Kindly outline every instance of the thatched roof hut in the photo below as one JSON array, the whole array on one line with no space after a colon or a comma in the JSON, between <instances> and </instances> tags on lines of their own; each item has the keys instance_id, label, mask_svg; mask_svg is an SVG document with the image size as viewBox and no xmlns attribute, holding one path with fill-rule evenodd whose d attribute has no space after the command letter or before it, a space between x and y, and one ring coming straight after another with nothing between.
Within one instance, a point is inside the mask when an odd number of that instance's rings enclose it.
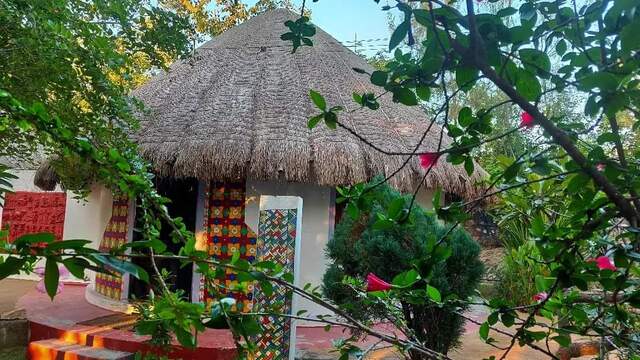
<instances>
[{"instance_id":1,"label":"thatched roof hut","mask_svg":"<svg viewBox=\"0 0 640 360\"><path fill-rule=\"evenodd\" d=\"M402 166L407 156L387 156L368 146L343 129L332 130L321 124L312 130L307 128L307 120L318 112L308 97L310 88L324 95L330 105L341 105L350 110L357 106L352 100L352 92L380 92L380 88L373 86L366 75L353 71L353 67L374 71L368 63L321 29L313 37L314 47L301 47L295 54L291 54L291 45L279 38L287 30L283 23L298 16L288 10L281 9L265 12L226 32L201 46L192 58L177 62L171 66L168 72L155 77L132 94L148 106L149 114L141 117L141 129L135 137L143 156L150 161L161 175L175 177L195 177L202 180L238 180L243 179L274 180L334 186L365 181L379 174L389 175ZM419 106L409 107L393 102L390 94L379 98L381 106L377 111L365 109L340 114L340 120L372 143L388 151L411 152L429 124L429 118ZM470 177L463 168L441 161L426 178L426 188L442 187L446 191L471 198L478 190L474 184L485 174L479 169ZM402 190L411 190L425 174L415 156L404 169L391 179L391 184ZM435 125L425 139L421 149L427 151L436 150L441 129ZM451 141L445 136L443 142L445 148Z\"/></svg>"}]
</instances>

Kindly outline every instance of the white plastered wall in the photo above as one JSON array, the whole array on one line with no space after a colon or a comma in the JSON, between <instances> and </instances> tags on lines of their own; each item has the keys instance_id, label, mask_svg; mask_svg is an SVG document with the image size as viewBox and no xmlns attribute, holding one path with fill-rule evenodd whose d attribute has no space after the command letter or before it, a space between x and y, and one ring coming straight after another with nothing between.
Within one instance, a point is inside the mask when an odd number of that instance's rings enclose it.
<instances>
[{"instance_id":1,"label":"white plastered wall","mask_svg":"<svg viewBox=\"0 0 640 360\"><path fill-rule=\"evenodd\" d=\"M85 200L76 200L72 192L66 192L65 220L64 224L63 237L64 240L73 239L84 239L93 241L90 246L97 249L100 243L105 228L111 214L111 205L112 201L111 192L107 189L100 185L94 185L90 194ZM44 192L35 186L33 181L36 170L20 170L14 169L10 172L18 177L18 178L11 181L14 191ZM12 278L39 280L38 276L34 274L25 275L25 274L13 276ZM0 205L0 227L2 216L2 208ZM71 277L68 281L79 281L77 278ZM87 276L92 277L94 272L87 272ZM42 261L35 266L44 266L44 262ZM54 191L59 192L64 191L57 187Z\"/></svg>"},{"instance_id":2,"label":"white plastered wall","mask_svg":"<svg viewBox=\"0 0 640 360\"><path fill-rule=\"evenodd\" d=\"M433 209L433 197L435 193L435 191L431 189L421 189L418 193L416 200L419 205L426 209Z\"/></svg>"}]
</instances>

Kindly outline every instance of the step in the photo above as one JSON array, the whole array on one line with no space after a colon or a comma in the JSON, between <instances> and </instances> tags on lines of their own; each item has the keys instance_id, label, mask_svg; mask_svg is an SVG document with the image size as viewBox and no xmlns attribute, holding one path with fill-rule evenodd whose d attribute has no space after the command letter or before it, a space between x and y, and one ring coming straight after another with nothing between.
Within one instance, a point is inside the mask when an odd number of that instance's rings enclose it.
<instances>
[{"instance_id":1,"label":"step","mask_svg":"<svg viewBox=\"0 0 640 360\"><path fill-rule=\"evenodd\" d=\"M85 346L72 343L57 339L48 339L44 340L36 341L30 343L28 349L28 358L31 360L132 360L136 357L132 353Z\"/></svg>"}]
</instances>

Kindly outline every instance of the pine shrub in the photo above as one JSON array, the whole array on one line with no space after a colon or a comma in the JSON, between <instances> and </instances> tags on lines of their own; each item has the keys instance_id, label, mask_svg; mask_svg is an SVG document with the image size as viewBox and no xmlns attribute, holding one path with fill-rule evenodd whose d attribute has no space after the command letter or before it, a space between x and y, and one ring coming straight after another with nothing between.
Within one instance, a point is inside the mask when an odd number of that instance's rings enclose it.
<instances>
[{"instance_id":1,"label":"pine shrub","mask_svg":"<svg viewBox=\"0 0 640 360\"><path fill-rule=\"evenodd\" d=\"M483 265L479 259L480 247L460 226L447 237L446 246L452 253L446 260L437 264L430 263L428 246L444 235L449 227L437 220L434 214L414 205L405 223L382 229L373 225L377 219L377 212L384 212L395 199L403 197L408 206L411 197L402 195L385 184L374 189L373 198L367 205L368 211L361 211L357 219L345 214L336 227L334 236L328 244L326 251L332 263L324 275L323 284L324 294L356 318L369 321L385 321L386 316L384 307L369 304L358 297L354 291L341 282L345 276L364 278L368 273L372 273L389 282L400 273L416 267L421 274L431 274L429 284L439 289L443 298L453 295L460 299L465 299L473 295L483 271ZM439 307L432 303L417 305L401 302L404 320L424 345L439 352L446 353L459 344L459 339L464 331L464 319L453 311L465 311L466 308L447 306ZM411 354L412 359L422 359L420 354Z\"/></svg>"}]
</instances>

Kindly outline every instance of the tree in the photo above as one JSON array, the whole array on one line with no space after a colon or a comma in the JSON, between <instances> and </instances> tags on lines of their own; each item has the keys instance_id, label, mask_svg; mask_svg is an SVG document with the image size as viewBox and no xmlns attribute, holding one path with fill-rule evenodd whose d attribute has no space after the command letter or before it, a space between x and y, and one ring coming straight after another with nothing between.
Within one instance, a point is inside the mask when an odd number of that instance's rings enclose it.
<instances>
[{"instance_id":1,"label":"tree","mask_svg":"<svg viewBox=\"0 0 640 360\"><path fill-rule=\"evenodd\" d=\"M201 34L211 36L215 36L241 23L251 17L267 10L278 8L285 8L293 10L296 9L291 0L257 0L254 5L250 6L239 0L197 0L161 0L160 3L165 6L174 10L179 14L185 15L192 19L196 31Z\"/></svg>"},{"instance_id":2,"label":"tree","mask_svg":"<svg viewBox=\"0 0 640 360\"><path fill-rule=\"evenodd\" d=\"M525 132L536 140L513 156L505 167L492 176L485 198L542 181L557 179L556 188L562 195L562 211L568 219L564 226L545 222L541 216L533 218L527 230L536 244L550 275L534 279L540 295L523 316L496 298L485 303L495 310L480 329L480 337L491 343L490 331L499 320L508 327L517 326L501 357L505 358L516 343L527 344L555 358L560 357L536 345L534 341L548 339L565 346L570 345L572 332L600 337L603 350L612 343L626 354L634 354L639 345L636 333L637 320L640 241L637 228L640 215L638 168L634 144L625 146L624 135L637 131L640 109L640 82L637 78L639 41L633 34L640 29L639 4L622 0L595 0L584 3L527 1L503 7L493 15L483 3L471 0L449 3L436 0L422 0L417 7L410 1L384 6L383 11L396 11L403 18L391 35L389 49L395 51L394 58L382 72L371 74L381 88L380 93L393 93L395 101L411 106L430 100L433 109L432 122L439 121L454 142L451 147L399 155L422 157L427 174L440 157L473 171L473 154L487 144ZM460 97L472 95L474 90L486 86L499 89L504 95L504 100L474 109L465 104L454 118L450 110ZM442 206L434 200L440 219L461 223L466 217L465 210L480 203L482 198ZM584 110L570 114L541 106L550 97L563 98L568 94L584 104ZM327 104L314 119L324 119L331 128L340 127L358 133L339 121L341 108ZM519 113L519 124L505 129L496 122L494 115L501 107ZM350 206L360 210L366 189L354 188L343 193ZM380 94L357 94L354 112L360 107L379 108L374 100ZM379 218L392 224L401 223L402 217L389 216L390 208L379 212ZM620 120L634 123L631 131L621 131ZM548 318L552 325L535 320L538 313ZM426 35L418 47L415 33ZM446 246L447 234L436 243ZM546 332L533 330L532 326L543 326ZM444 261L433 253L432 262ZM536 172L540 177L533 179L526 175ZM595 285L596 293L584 292ZM314 100L322 95L312 93ZM455 90L448 86L455 81Z\"/></svg>"},{"instance_id":3,"label":"tree","mask_svg":"<svg viewBox=\"0 0 640 360\"><path fill-rule=\"evenodd\" d=\"M403 196L384 183L371 192L367 209L353 217L346 214L336 227L334 236L329 242L326 250L329 257L333 262L327 270L323 279L323 291L327 297L358 319L369 322L388 321L389 317L385 306L376 301L370 301L362 295L362 291L342 282L344 278L365 278L371 273L398 286L407 286L401 274L408 272L412 274L424 273L432 266L428 254L438 238L447 231L447 227L437 221L434 214L430 213L418 206L412 207L407 223L388 227L377 227L377 211L391 207L408 207L411 200L410 196ZM479 259L480 246L463 230L458 228L452 232L449 247L452 251L445 261L436 265L429 279L411 279L411 286L417 287L419 282L425 290L416 296L399 299L403 315L393 323L409 338L413 337L431 349L444 354L457 345L464 330L464 320L458 313L466 310L468 305L438 305L428 301L428 286L438 289L438 297L465 300L473 295L481 277L483 266ZM424 359L425 354L412 352L412 359ZM373 182L381 182L379 178Z\"/></svg>"}]
</instances>

